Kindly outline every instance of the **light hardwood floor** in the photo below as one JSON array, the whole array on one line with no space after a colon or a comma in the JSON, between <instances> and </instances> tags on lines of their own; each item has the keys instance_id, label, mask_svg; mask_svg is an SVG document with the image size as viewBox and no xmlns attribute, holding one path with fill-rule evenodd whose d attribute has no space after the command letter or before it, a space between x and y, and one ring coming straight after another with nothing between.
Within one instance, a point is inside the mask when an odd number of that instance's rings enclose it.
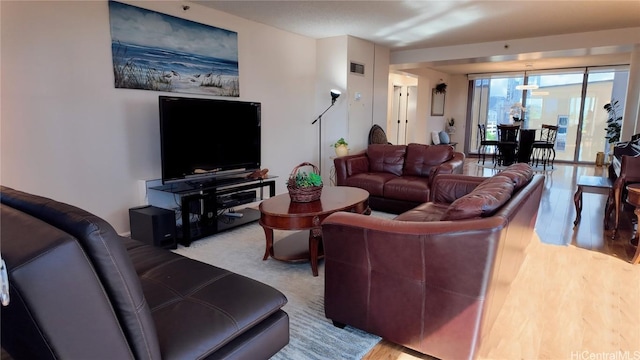
<instances>
[{"instance_id":1,"label":"light hardwood floor","mask_svg":"<svg viewBox=\"0 0 640 360\"><path fill-rule=\"evenodd\" d=\"M573 198L576 188L576 181L581 175L606 176L606 167L556 164L554 171L546 172L545 187L536 225L536 237L527 251L527 256L513 284L507 299L488 337L482 341L478 359L616 359L640 359L640 265L633 266L629 262L635 249L628 243L633 234L632 211L625 212L616 238L612 240L612 230L604 230L603 221L606 195L583 193L582 221L574 228L575 210ZM366 360L389 359L408 360L433 358L383 340L365 356ZM465 174L480 176L491 176L497 171L476 166L476 158L465 160Z\"/></svg>"}]
</instances>

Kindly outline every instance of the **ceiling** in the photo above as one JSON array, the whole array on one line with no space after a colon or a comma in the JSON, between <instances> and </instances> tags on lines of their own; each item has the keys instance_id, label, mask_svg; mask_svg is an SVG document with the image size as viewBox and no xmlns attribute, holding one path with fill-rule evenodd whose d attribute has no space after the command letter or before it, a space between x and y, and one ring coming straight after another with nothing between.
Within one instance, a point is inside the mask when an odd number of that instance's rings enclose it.
<instances>
[{"instance_id":1,"label":"ceiling","mask_svg":"<svg viewBox=\"0 0 640 360\"><path fill-rule=\"evenodd\" d=\"M640 27L640 0L613 1L609 0L533 1L424 0L420 1L313 1L309 0L289 1L214 1L204 0L193 2L253 21L316 39L336 36L349 35L383 45L394 51L439 47L520 39L625 28ZM499 71L525 70L525 67L539 69L628 63L631 46L611 48L598 55L588 55L557 52L526 57L515 55L511 58L493 59L473 58L453 62L443 61L421 65L446 73L457 74Z\"/></svg>"}]
</instances>

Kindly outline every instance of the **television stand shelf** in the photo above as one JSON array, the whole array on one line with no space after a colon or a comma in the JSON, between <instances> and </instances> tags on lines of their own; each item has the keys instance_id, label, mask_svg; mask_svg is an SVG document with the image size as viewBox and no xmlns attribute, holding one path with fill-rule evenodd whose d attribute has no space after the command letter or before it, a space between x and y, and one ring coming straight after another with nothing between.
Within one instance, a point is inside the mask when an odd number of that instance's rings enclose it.
<instances>
[{"instance_id":1,"label":"television stand shelf","mask_svg":"<svg viewBox=\"0 0 640 360\"><path fill-rule=\"evenodd\" d=\"M182 224L177 233L178 241L181 245L188 246L195 240L249 223L259 220L261 214L258 210L249 208L233 211L234 214L228 215L228 210L234 207L264 199L264 188L269 186L269 197L275 196L275 176L269 176L264 179L254 179L243 177L233 177L216 179L205 182L199 182L185 181L150 188L180 196L180 207ZM257 188L259 193L255 196L251 196L252 188L254 195ZM197 221L192 221L192 215L196 215Z\"/></svg>"}]
</instances>

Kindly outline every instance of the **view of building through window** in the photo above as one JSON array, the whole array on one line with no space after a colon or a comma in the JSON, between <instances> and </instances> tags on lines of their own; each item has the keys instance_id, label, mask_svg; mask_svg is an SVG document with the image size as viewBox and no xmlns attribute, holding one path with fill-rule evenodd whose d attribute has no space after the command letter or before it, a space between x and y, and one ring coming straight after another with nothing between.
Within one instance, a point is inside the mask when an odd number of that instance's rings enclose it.
<instances>
[{"instance_id":1,"label":"view of building through window","mask_svg":"<svg viewBox=\"0 0 640 360\"><path fill-rule=\"evenodd\" d=\"M470 76L470 83L473 89L469 103L471 112L471 129L475 129L469 139L469 149L471 153L476 153L479 145L479 123L486 126L488 140L497 140L497 124L520 124L522 129L540 129L543 124L559 126L555 147L556 153L556 160L588 162L594 162L597 152L608 152L608 143L605 137L607 114L603 107L613 99L619 101L622 111L624 107L624 97L617 98L615 94L624 94L628 79L628 67L605 67L562 70L550 70L513 74L491 74Z\"/></svg>"}]
</instances>

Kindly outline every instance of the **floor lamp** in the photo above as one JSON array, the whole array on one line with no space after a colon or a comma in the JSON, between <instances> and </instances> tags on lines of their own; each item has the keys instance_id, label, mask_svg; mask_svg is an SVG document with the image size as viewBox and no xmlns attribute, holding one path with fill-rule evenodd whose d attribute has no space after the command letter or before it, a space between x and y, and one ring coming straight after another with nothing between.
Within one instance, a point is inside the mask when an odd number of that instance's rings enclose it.
<instances>
[{"instance_id":1,"label":"floor lamp","mask_svg":"<svg viewBox=\"0 0 640 360\"><path fill-rule=\"evenodd\" d=\"M341 94L342 93L338 90L333 89L330 91L331 97L331 105L315 119L312 123L312 125L316 123L317 122L319 122L319 132L318 130L319 137L318 142L319 148L319 159L318 166L320 174L321 176L321 147L322 149L321 139L322 135L321 130L322 117L335 103L337 99Z\"/></svg>"}]
</instances>

